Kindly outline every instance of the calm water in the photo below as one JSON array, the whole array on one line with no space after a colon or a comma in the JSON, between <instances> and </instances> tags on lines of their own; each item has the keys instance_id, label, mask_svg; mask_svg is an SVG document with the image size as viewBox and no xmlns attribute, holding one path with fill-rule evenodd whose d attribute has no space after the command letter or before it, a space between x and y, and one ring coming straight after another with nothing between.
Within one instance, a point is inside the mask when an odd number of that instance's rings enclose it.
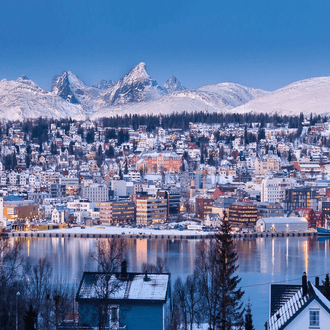
<instances>
[{"instance_id":1,"label":"calm water","mask_svg":"<svg viewBox=\"0 0 330 330\"><path fill-rule=\"evenodd\" d=\"M268 319L269 307L269 298L270 284L275 282L292 284L301 283L301 276L305 270L314 284L314 276L319 275L323 280L326 273L330 273L329 239L302 237L291 237L289 238L261 238L245 240L241 239L235 241L239 257L239 274L242 278L241 284L245 291L244 300L251 299L254 322L256 329L264 329L264 322ZM38 238L34 239L24 239L24 253L32 262L45 257L52 263L54 270L54 280L62 277L77 285L84 270L96 270L96 266L89 257L90 252L94 251L96 239L86 238ZM165 258L167 267L172 275L172 284L179 275L183 277L193 273L197 240L166 240L128 239L128 258L130 271L140 271L143 262L154 263L158 257Z\"/></svg>"}]
</instances>

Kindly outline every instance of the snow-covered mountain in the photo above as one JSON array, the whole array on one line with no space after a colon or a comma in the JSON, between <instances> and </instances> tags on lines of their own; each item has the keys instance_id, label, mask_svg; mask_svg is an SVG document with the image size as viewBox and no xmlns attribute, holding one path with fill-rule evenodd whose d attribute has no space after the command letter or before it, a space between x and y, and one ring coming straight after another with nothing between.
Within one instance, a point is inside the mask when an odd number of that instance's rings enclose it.
<instances>
[{"instance_id":1,"label":"snow-covered mountain","mask_svg":"<svg viewBox=\"0 0 330 330\"><path fill-rule=\"evenodd\" d=\"M103 97L104 102L104 106L115 105L120 105L129 103L136 102L148 101L158 99L163 96L166 92L156 81L150 77L146 70L145 62L141 62L132 69L110 89L105 90Z\"/></svg>"},{"instance_id":2,"label":"snow-covered mountain","mask_svg":"<svg viewBox=\"0 0 330 330\"><path fill-rule=\"evenodd\" d=\"M88 115L94 113L94 101L99 95L101 91L97 88L88 86L78 78L75 74L70 71L63 71L61 75L55 76L52 81L51 89L53 93L61 97L65 100L70 103L76 104L80 104L85 111Z\"/></svg>"},{"instance_id":3,"label":"snow-covered mountain","mask_svg":"<svg viewBox=\"0 0 330 330\"><path fill-rule=\"evenodd\" d=\"M5 79L0 81L0 118L12 120L20 120L26 118L50 117L57 118L71 117L81 119L85 118L85 114L81 106L77 104L73 104L64 100L60 97L51 92L44 90L24 75L16 80L9 81Z\"/></svg>"},{"instance_id":4,"label":"snow-covered mountain","mask_svg":"<svg viewBox=\"0 0 330 330\"><path fill-rule=\"evenodd\" d=\"M92 116L92 118L97 118L106 116L130 114L168 114L174 112L184 112L203 111L206 109L211 112L224 112L230 110L255 98L266 94L267 92L257 89L247 87L233 83L220 83L222 84L204 86L194 90L184 90L165 95L158 99L142 102L118 105L113 105L110 107L103 107Z\"/></svg>"},{"instance_id":5,"label":"snow-covered mountain","mask_svg":"<svg viewBox=\"0 0 330 330\"><path fill-rule=\"evenodd\" d=\"M322 77L312 78L296 82L272 92L267 92L233 83L223 83L203 86L196 89L186 89L173 75L162 87L147 73L145 63L141 62L115 83L110 80L103 80L91 86L85 85L72 71L65 71L53 79L51 92L44 90L28 78L23 76L14 81L8 81L4 79L0 81L0 118L14 119L33 118L41 116L58 118L63 117L70 117L80 119L88 117L95 118L106 116L130 114L168 114L173 112L196 111L225 112L229 111L241 113L252 112L287 114L311 113L320 114L330 114L330 77Z\"/></svg>"},{"instance_id":6,"label":"snow-covered mountain","mask_svg":"<svg viewBox=\"0 0 330 330\"><path fill-rule=\"evenodd\" d=\"M171 93L177 91L181 91L186 89L177 79L173 74L165 83L163 86L163 88L168 92L166 93Z\"/></svg>"},{"instance_id":7,"label":"snow-covered mountain","mask_svg":"<svg viewBox=\"0 0 330 330\"><path fill-rule=\"evenodd\" d=\"M264 112L265 113L274 114L275 112L279 114L298 115L301 113L308 114L312 113L317 114L330 114L330 77L317 77L304 80L298 81L251 101L232 110L239 113L257 112L256 113Z\"/></svg>"}]
</instances>

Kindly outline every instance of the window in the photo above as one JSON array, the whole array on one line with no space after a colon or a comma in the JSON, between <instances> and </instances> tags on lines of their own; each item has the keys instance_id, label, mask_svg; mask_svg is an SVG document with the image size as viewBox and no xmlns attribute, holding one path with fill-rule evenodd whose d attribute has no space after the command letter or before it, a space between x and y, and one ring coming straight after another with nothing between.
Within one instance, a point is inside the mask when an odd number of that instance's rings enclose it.
<instances>
[{"instance_id":1,"label":"window","mask_svg":"<svg viewBox=\"0 0 330 330\"><path fill-rule=\"evenodd\" d=\"M110 306L109 315L110 313L110 321L113 322L117 322L118 320L118 314L119 310L118 306Z\"/></svg>"},{"instance_id":2,"label":"window","mask_svg":"<svg viewBox=\"0 0 330 330\"><path fill-rule=\"evenodd\" d=\"M310 310L310 327L319 327L319 310Z\"/></svg>"}]
</instances>

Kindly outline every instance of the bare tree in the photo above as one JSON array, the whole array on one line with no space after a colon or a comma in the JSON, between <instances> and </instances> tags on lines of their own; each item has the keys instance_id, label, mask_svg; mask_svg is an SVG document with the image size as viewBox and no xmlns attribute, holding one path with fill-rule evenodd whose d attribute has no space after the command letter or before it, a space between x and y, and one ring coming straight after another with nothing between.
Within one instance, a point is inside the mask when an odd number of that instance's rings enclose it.
<instances>
[{"instance_id":1,"label":"bare tree","mask_svg":"<svg viewBox=\"0 0 330 330\"><path fill-rule=\"evenodd\" d=\"M194 323L199 323L200 321L200 313L202 306L200 303L201 301L202 296L200 294L198 290L198 285L196 276L195 274L193 275L189 275L186 280L184 286L186 298L186 312L190 330L194 329L193 328Z\"/></svg>"},{"instance_id":2,"label":"bare tree","mask_svg":"<svg viewBox=\"0 0 330 330\"><path fill-rule=\"evenodd\" d=\"M91 258L96 261L101 272L97 277L97 281L93 288L96 296L97 296L98 308L98 322L100 330L104 330L109 319L109 298L113 297L116 292L122 287L124 278L122 278L116 274L122 266L121 276L125 276L127 264L125 259L123 261L126 250L126 243L124 240L117 238L112 239L104 240L98 240L96 244L96 252L91 253ZM117 321L113 323L117 323Z\"/></svg>"},{"instance_id":3,"label":"bare tree","mask_svg":"<svg viewBox=\"0 0 330 330\"><path fill-rule=\"evenodd\" d=\"M184 284L181 278L182 277L178 277L175 282L174 284L173 297L173 310L177 313L178 317L177 321L179 325L179 329L182 329L187 330L188 328L187 304L186 293Z\"/></svg>"},{"instance_id":4,"label":"bare tree","mask_svg":"<svg viewBox=\"0 0 330 330\"><path fill-rule=\"evenodd\" d=\"M60 279L60 280L57 284L53 286L48 288L45 299L43 308L41 310L41 315L43 320L43 324L45 329L50 329L54 328L58 330L60 324L64 319L71 307L71 301L70 297L71 293L70 287L64 280Z\"/></svg>"},{"instance_id":5,"label":"bare tree","mask_svg":"<svg viewBox=\"0 0 330 330\"><path fill-rule=\"evenodd\" d=\"M44 306L46 298L49 293L51 287L50 283L52 275L52 268L51 264L45 258L38 260L33 266L28 262L25 267L25 273L27 285L28 303L34 307L34 310L37 315L36 320L36 329L39 330L39 322L40 314L41 310Z\"/></svg>"},{"instance_id":6,"label":"bare tree","mask_svg":"<svg viewBox=\"0 0 330 330\"><path fill-rule=\"evenodd\" d=\"M0 238L0 316L0 327L2 330L13 329L17 321L22 327L24 323L23 314L18 314L18 310L22 307L22 302L24 295L24 290L25 288L22 284L22 273L23 257L21 253L21 245L18 241L14 241L13 245L9 239Z\"/></svg>"},{"instance_id":7,"label":"bare tree","mask_svg":"<svg viewBox=\"0 0 330 330\"><path fill-rule=\"evenodd\" d=\"M206 320L208 324L209 329L215 329L217 320L217 293L216 270L216 266L214 262L214 242L211 241L209 244L203 239L198 245L197 250L197 255L195 265L195 271L198 287L202 302L205 308L202 311L203 315Z\"/></svg>"},{"instance_id":8,"label":"bare tree","mask_svg":"<svg viewBox=\"0 0 330 330\"><path fill-rule=\"evenodd\" d=\"M160 257L157 257L156 264L148 263L143 263L142 266L142 272L145 273L145 272L150 273L163 273L167 271L166 266L165 259Z\"/></svg>"}]
</instances>

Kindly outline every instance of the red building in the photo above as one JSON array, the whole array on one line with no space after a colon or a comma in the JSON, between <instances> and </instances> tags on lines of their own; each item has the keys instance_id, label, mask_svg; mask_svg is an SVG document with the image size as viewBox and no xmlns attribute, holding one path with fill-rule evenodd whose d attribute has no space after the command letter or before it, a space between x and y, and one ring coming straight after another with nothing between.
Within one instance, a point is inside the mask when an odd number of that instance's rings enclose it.
<instances>
[{"instance_id":1,"label":"red building","mask_svg":"<svg viewBox=\"0 0 330 330\"><path fill-rule=\"evenodd\" d=\"M304 217L308 220L309 228L324 227L325 223L325 216L324 212L320 211L315 211L311 208L297 208L295 211L299 216Z\"/></svg>"}]
</instances>

